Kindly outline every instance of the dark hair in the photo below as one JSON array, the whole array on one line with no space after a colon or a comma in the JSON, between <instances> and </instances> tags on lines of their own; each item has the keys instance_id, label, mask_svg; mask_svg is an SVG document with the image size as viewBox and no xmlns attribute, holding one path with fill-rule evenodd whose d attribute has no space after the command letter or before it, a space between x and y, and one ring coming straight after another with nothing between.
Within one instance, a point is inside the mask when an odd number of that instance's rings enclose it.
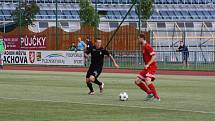
<instances>
[{"instance_id":1,"label":"dark hair","mask_svg":"<svg viewBox=\"0 0 215 121\"><path fill-rule=\"evenodd\" d=\"M96 40L101 40L101 38L96 38Z\"/></svg>"},{"instance_id":2,"label":"dark hair","mask_svg":"<svg viewBox=\"0 0 215 121\"><path fill-rule=\"evenodd\" d=\"M138 36L141 38L146 39L146 35L143 33L142 33Z\"/></svg>"}]
</instances>

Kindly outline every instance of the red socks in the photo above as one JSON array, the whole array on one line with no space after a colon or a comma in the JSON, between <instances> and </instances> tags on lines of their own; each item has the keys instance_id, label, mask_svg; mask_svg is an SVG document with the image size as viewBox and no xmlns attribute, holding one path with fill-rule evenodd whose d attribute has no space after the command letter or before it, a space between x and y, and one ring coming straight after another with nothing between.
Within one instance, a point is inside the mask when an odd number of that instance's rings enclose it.
<instances>
[{"instance_id":1,"label":"red socks","mask_svg":"<svg viewBox=\"0 0 215 121\"><path fill-rule=\"evenodd\" d=\"M138 84L134 83L138 86L148 94L149 94L153 93L147 88L145 84L141 82L141 83Z\"/></svg>"},{"instance_id":2,"label":"red socks","mask_svg":"<svg viewBox=\"0 0 215 121\"><path fill-rule=\"evenodd\" d=\"M153 94L155 98L160 99L160 97L159 97L153 84L152 83L148 85L149 89L150 89L152 94Z\"/></svg>"}]
</instances>

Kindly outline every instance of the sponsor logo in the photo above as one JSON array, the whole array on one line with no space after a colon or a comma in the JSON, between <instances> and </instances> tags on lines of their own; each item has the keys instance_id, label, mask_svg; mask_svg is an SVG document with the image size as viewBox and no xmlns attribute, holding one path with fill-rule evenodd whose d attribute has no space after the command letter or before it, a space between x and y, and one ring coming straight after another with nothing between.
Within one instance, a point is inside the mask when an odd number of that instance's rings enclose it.
<instances>
[{"instance_id":1,"label":"sponsor logo","mask_svg":"<svg viewBox=\"0 0 215 121\"><path fill-rule=\"evenodd\" d=\"M47 63L52 64L65 64L65 60L61 58L65 58L65 56L61 53L52 53L54 54L50 54L44 57L46 58L42 59L42 63L46 63L47 65Z\"/></svg>"},{"instance_id":2,"label":"sponsor logo","mask_svg":"<svg viewBox=\"0 0 215 121\"><path fill-rule=\"evenodd\" d=\"M41 52L37 52L36 57L37 57L37 61L41 61L42 56L41 58Z\"/></svg>"},{"instance_id":3,"label":"sponsor logo","mask_svg":"<svg viewBox=\"0 0 215 121\"><path fill-rule=\"evenodd\" d=\"M33 51L29 51L29 61L32 63L36 62L35 61L35 52Z\"/></svg>"},{"instance_id":4,"label":"sponsor logo","mask_svg":"<svg viewBox=\"0 0 215 121\"><path fill-rule=\"evenodd\" d=\"M82 53L66 53L66 57L75 57L80 58L84 56L84 54Z\"/></svg>"},{"instance_id":5,"label":"sponsor logo","mask_svg":"<svg viewBox=\"0 0 215 121\"><path fill-rule=\"evenodd\" d=\"M62 55L64 54L58 53L54 53L56 54L50 54L45 57L46 58L53 58L62 57L66 57Z\"/></svg>"},{"instance_id":6,"label":"sponsor logo","mask_svg":"<svg viewBox=\"0 0 215 121\"><path fill-rule=\"evenodd\" d=\"M28 64L27 57L28 56L4 56L4 63L11 64Z\"/></svg>"}]
</instances>

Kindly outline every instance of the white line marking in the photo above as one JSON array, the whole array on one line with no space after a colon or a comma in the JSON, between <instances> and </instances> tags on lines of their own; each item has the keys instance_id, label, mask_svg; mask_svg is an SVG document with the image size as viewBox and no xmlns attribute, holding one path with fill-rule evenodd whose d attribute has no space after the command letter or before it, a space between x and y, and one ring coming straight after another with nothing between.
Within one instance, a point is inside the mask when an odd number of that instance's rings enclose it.
<instances>
[{"instance_id":1,"label":"white line marking","mask_svg":"<svg viewBox=\"0 0 215 121\"><path fill-rule=\"evenodd\" d=\"M133 106L119 105L109 104L105 104L89 103L73 102L60 101L54 100L46 100L30 99L26 99L16 98L0 97L0 99L16 100L19 101L26 101L41 102L46 102L59 103L63 103L78 104L89 105L104 106L122 107L133 108L148 109L162 110L171 111L189 112L196 113L208 114L212 114L215 115L215 112L199 111L190 110L182 109L169 109L158 107L147 107Z\"/></svg>"}]
</instances>

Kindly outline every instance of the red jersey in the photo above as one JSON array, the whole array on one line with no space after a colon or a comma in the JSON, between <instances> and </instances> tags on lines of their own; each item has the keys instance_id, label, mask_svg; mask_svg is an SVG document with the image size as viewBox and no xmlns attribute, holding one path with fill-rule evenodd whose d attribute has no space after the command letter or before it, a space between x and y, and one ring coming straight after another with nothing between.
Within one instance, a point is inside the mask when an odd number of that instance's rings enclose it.
<instances>
[{"instance_id":1,"label":"red jersey","mask_svg":"<svg viewBox=\"0 0 215 121\"><path fill-rule=\"evenodd\" d=\"M146 43L143 47L143 51L142 49L143 53L143 59L145 64L148 64L148 63L151 59L154 54L155 56L155 51L154 53L152 46L151 48L150 44ZM149 64L149 69L150 68L156 69L157 67L156 61L155 61L150 65Z\"/></svg>"}]
</instances>

